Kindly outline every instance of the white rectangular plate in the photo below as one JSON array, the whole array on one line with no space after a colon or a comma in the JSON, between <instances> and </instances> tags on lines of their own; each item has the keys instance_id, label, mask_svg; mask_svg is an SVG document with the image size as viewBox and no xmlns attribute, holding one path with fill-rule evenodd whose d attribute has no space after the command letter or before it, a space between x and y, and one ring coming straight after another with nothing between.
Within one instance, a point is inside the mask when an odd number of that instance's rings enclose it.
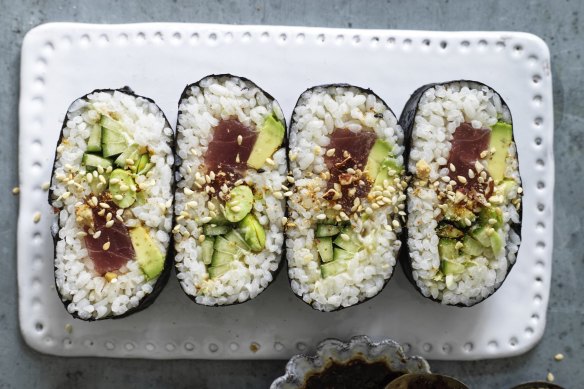
<instances>
[{"instance_id":1,"label":"white rectangular plate","mask_svg":"<svg viewBox=\"0 0 584 389\"><path fill-rule=\"evenodd\" d=\"M375 339L390 337L404 344L412 353L433 359L473 359L502 357L523 353L535 345L544 331L551 276L554 184L552 86L548 48L540 38L524 33L490 32L440 32L182 24L94 25L64 23L43 25L27 33L22 50L19 162L21 195L18 231L18 273L20 328L28 345L42 352L59 355L158 358L257 359L282 359L315 346L322 338L366 334ZM408 283L398 265L394 277L379 296L366 303L334 313L318 313L295 297L289 287L285 268L271 287L252 302L230 307L210 308L195 305L183 294L174 275L154 305L144 311L124 319L88 323L70 318L56 294L53 278L53 244L50 233L52 213L41 185L50 179L53 156L63 118L71 101L95 89L129 86L137 93L154 99L175 124L179 96L184 86L212 73L228 73L248 77L278 99L288 120L300 92L316 84L345 82L374 89L398 115L411 93L422 84L460 79L478 80L496 89L511 107L524 187L523 238L518 261L500 290L485 302L466 309L443 306L425 299ZM38 210L43 217L36 225L32 217Z\"/></svg>"}]
</instances>

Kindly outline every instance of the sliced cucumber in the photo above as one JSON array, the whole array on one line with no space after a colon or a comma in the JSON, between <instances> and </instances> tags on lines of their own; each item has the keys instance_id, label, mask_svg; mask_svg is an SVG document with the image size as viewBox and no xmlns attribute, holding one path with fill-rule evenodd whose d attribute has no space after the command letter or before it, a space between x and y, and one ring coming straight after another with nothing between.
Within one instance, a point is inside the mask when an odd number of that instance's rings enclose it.
<instances>
[{"instance_id":1,"label":"sliced cucumber","mask_svg":"<svg viewBox=\"0 0 584 389\"><path fill-rule=\"evenodd\" d=\"M225 239L226 239L234 244L243 250L248 251L250 250L250 248L240 234L240 233L235 230L231 230L226 236L225 234Z\"/></svg>"},{"instance_id":2,"label":"sliced cucumber","mask_svg":"<svg viewBox=\"0 0 584 389\"><path fill-rule=\"evenodd\" d=\"M458 250L456 246L457 241L453 239L447 238L440 238L438 246L439 255L441 259L453 259L458 258L459 254Z\"/></svg>"},{"instance_id":3,"label":"sliced cucumber","mask_svg":"<svg viewBox=\"0 0 584 389\"><path fill-rule=\"evenodd\" d=\"M207 236L206 238L201 245L202 255L202 260L205 265L209 265L211 263L214 251L214 238Z\"/></svg>"},{"instance_id":4,"label":"sliced cucumber","mask_svg":"<svg viewBox=\"0 0 584 389\"><path fill-rule=\"evenodd\" d=\"M446 275L452 275L461 274L465 271L465 267L463 264L452 261L447 259L442 259L440 267L442 272Z\"/></svg>"},{"instance_id":5,"label":"sliced cucumber","mask_svg":"<svg viewBox=\"0 0 584 389\"><path fill-rule=\"evenodd\" d=\"M134 167L138 163L139 153L139 145L133 144L128 147L118 156L114 162L118 166L124 168L129 167L127 162L130 158L134 163Z\"/></svg>"},{"instance_id":6,"label":"sliced cucumber","mask_svg":"<svg viewBox=\"0 0 584 389\"><path fill-rule=\"evenodd\" d=\"M326 237L330 237L336 235L340 232L340 228L339 227L335 225L323 224L317 224L315 235L318 238Z\"/></svg>"},{"instance_id":7,"label":"sliced cucumber","mask_svg":"<svg viewBox=\"0 0 584 389\"><path fill-rule=\"evenodd\" d=\"M333 251L333 261L344 261L349 260L354 257L354 253L352 253L343 249L334 246Z\"/></svg>"},{"instance_id":8,"label":"sliced cucumber","mask_svg":"<svg viewBox=\"0 0 584 389\"><path fill-rule=\"evenodd\" d=\"M265 248L266 236L264 229L257 219L254 215L250 213L239 223L240 229L243 235L244 240L253 252L260 252Z\"/></svg>"},{"instance_id":9,"label":"sliced cucumber","mask_svg":"<svg viewBox=\"0 0 584 389\"><path fill-rule=\"evenodd\" d=\"M351 253L355 253L362 249L362 245L357 234L352 230L350 226L345 228L341 232L339 236L337 236L333 243L337 246ZM344 239L344 235L348 235L349 239Z\"/></svg>"},{"instance_id":10,"label":"sliced cucumber","mask_svg":"<svg viewBox=\"0 0 584 389\"><path fill-rule=\"evenodd\" d=\"M113 200L119 208L129 208L136 200L136 191L131 189L135 187L135 183L132 177L128 171L121 169L114 169L110 176L109 189L113 197ZM118 194L122 196L121 199L117 198Z\"/></svg>"},{"instance_id":11,"label":"sliced cucumber","mask_svg":"<svg viewBox=\"0 0 584 389\"><path fill-rule=\"evenodd\" d=\"M101 146L102 130L100 125L96 124L90 128L90 134L87 145L87 151L90 152L100 152L101 150Z\"/></svg>"},{"instance_id":12,"label":"sliced cucumber","mask_svg":"<svg viewBox=\"0 0 584 389\"><path fill-rule=\"evenodd\" d=\"M215 239L214 244L214 250L217 251L230 254L235 255L239 253L241 249L241 247L239 246L234 242L228 240L221 236L217 236Z\"/></svg>"},{"instance_id":13,"label":"sliced cucumber","mask_svg":"<svg viewBox=\"0 0 584 389\"><path fill-rule=\"evenodd\" d=\"M210 267L207 269L209 274L209 277L212 279L217 278L223 275L228 272L231 268L230 264L228 262L227 264L219 266L214 267Z\"/></svg>"},{"instance_id":14,"label":"sliced cucumber","mask_svg":"<svg viewBox=\"0 0 584 389\"><path fill-rule=\"evenodd\" d=\"M489 228L491 227L485 226L479 226L475 228L474 228L470 233L472 237L476 239L482 245L485 247L490 247L491 243L489 233Z\"/></svg>"},{"instance_id":15,"label":"sliced cucumber","mask_svg":"<svg viewBox=\"0 0 584 389\"><path fill-rule=\"evenodd\" d=\"M328 237L317 238L316 241L317 250L321 258L322 262L329 262L333 260L333 249L332 238Z\"/></svg>"},{"instance_id":16,"label":"sliced cucumber","mask_svg":"<svg viewBox=\"0 0 584 389\"><path fill-rule=\"evenodd\" d=\"M225 217L231 222L239 222L251 211L253 204L253 194L250 188L245 185L240 185L232 189L229 194L229 199L225 205Z\"/></svg>"},{"instance_id":17,"label":"sliced cucumber","mask_svg":"<svg viewBox=\"0 0 584 389\"><path fill-rule=\"evenodd\" d=\"M441 224L437 227L436 232L439 237L452 238L459 238L463 236L464 235L463 231L460 230L450 224L444 223L445 224Z\"/></svg>"},{"instance_id":18,"label":"sliced cucumber","mask_svg":"<svg viewBox=\"0 0 584 389\"><path fill-rule=\"evenodd\" d=\"M227 234L231 229L231 227L227 225L226 225L205 224L203 227L204 234L207 236L215 236Z\"/></svg>"},{"instance_id":19,"label":"sliced cucumber","mask_svg":"<svg viewBox=\"0 0 584 389\"><path fill-rule=\"evenodd\" d=\"M468 235L465 235L462 241L463 245L462 250L463 253L468 255L474 257L481 255L484 249L484 247L475 239Z\"/></svg>"},{"instance_id":20,"label":"sliced cucumber","mask_svg":"<svg viewBox=\"0 0 584 389\"><path fill-rule=\"evenodd\" d=\"M211 267L215 267L227 264L233 261L235 258L233 254L231 254L215 250L213 253L211 263Z\"/></svg>"},{"instance_id":21,"label":"sliced cucumber","mask_svg":"<svg viewBox=\"0 0 584 389\"><path fill-rule=\"evenodd\" d=\"M104 127L102 133L102 155L105 157L112 157L120 154L125 151L128 146L125 138L123 134L115 130Z\"/></svg>"},{"instance_id":22,"label":"sliced cucumber","mask_svg":"<svg viewBox=\"0 0 584 389\"><path fill-rule=\"evenodd\" d=\"M342 261L334 261L326 263L325 263L321 265L321 276L324 278L328 278L326 277L337 275L346 271L347 269L347 263Z\"/></svg>"},{"instance_id":23,"label":"sliced cucumber","mask_svg":"<svg viewBox=\"0 0 584 389\"><path fill-rule=\"evenodd\" d=\"M105 169L113 165L110 160L106 158L103 158L97 155L92 154L84 153L82 160L82 164L85 165L87 170L91 171L96 169L100 166Z\"/></svg>"}]
</instances>

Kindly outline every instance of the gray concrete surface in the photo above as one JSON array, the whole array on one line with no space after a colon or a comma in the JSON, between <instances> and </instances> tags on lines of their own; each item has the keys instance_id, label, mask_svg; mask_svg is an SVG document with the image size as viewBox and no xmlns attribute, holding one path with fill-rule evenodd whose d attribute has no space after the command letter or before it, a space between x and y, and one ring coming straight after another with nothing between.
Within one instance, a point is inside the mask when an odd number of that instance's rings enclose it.
<instances>
[{"instance_id":1,"label":"gray concrete surface","mask_svg":"<svg viewBox=\"0 0 584 389\"><path fill-rule=\"evenodd\" d=\"M29 29L42 23L57 21L72 21L102 23L147 22L161 21L320 26L333 27L449 30L511 30L532 32L544 38L551 49L554 80L556 169L554 271L547 329L541 343L525 355L500 360L469 362L431 362L433 370L458 377L474 388L508 388L517 383L533 379L544 379L548 371L553 372L558 383L568 388L584 388L584 295L579 277L584 275L584 243L581 220L584 215L584 183L582 179L584 138L584 68L581 57L584 53L584 2L579 0L485 1L390 1L315 1L305 0L191 1L177 0L163 4L158 0L131 1L25 0L16 1L0 0L0 186L2 195L0 199L0 259L2 266L0 273L0 388L95 388L99 387L214 388L265 388L276 377L283 373L285 361L235 361L231 362L120 360L84 358L76 359L50 357L34 352L23 343L18 330L16 280L16 225L18 198L10 195L10 189L18 183L17 155L18 129L17 114L19 90L19 57L23 37ZM562 362L553 361L553 356L560 351L566 356Z\"/></svg>"}]
</instances>

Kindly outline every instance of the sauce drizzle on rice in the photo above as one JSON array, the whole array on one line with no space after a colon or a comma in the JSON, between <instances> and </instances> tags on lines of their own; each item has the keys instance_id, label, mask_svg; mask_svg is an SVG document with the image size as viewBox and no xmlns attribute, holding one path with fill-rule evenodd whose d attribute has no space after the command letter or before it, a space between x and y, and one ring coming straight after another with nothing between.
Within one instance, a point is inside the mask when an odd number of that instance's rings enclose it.
<instances>
[{"instance_id":1,"label":"sauce drizzle on rice","mask_svg":"<svg viewBox=\"0 0 584 389\"><path fill-rule=\"evenodd\" d=\"M216 177L210 184L218 194L221 187L225 184L229 187L236 181L241 178L247 169L247 161L257 138L257 133L236 119L223 119L213 129L213 138L209 145L205 155L205 162L208 172L214 172Z\"/></svg>"},{"instance_id":2,"label":"sauce drizzle on rice","mask_svg":"<svg viewBox=\"0 0 584 389\"><path fill-rule=\"evenodd\" d=\"M348 129L336 128L331 135L328 150L334 150L334 152L329 152L325 153L325 162L330 173L330 177L327 183L327 191L323 197L330 201L335 201L342 206L343 210L348 213L353 206L356 198L363 198L368 194L372 183L362 174L370 151L377 137L374 131L364 129L357 133L353 132Z\"/></svg>"}]
</instances>

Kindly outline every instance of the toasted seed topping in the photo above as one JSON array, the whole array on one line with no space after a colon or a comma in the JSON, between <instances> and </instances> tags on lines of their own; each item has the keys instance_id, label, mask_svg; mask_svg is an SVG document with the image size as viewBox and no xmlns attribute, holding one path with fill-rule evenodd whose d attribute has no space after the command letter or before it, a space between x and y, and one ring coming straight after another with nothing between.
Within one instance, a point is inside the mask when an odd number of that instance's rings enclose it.
<instances>
[{"instance_id":1,"label":"toasted seed topping","mask_svg":"<svg viewBox=\"0 0 584 389\"><path fill-rule=\"evenodd\" d=\"M243 138L242 135L238 135L237 137L237 141L238 145L241 145L242 143Z\"/></svg>"},{"instance_id":2,"label":"toasted seed topping","mask_svg":"<svg viewBox=\"0 0 584 389\"><path fill-rule=\"evenodd\" d=\"M471 170L473 169L469 169L468 172L468 177L472 179L475 177L475 173Z\"/></svg>"},{"instance_id":3,"label":"toasted seed topping","mask_svg":"<svg viewBox=\"0 0 584 389\"><path fill-rule=\"evenodd\" d=\"M239 152L236 156L236 160L235 158L236 163L240 163L240 159Z\"/></svg>"},{"instance_id":4,"label":"toasted seed topping","mask_svg":"<svg viewBox=\"0 0 584 389\"><path fill-rule=\"evenodd\" d=\"M82 238L88 235L87 234L87 233L83 231L79 231L76 235L77 237Z\"/></svg>"},{"instance_id":5,"label":"toasted seed topping","mask_svg":"<svg viewBox=\"0 0 584 389\"><path fill-rule=\"evenodd\" d=\"M489 153L488 150L484 150L486 151L482 151L480 154L480 158L484 159L488 154Z\"/></svg>"},{"instance_id":6,"label":"toasted seed topping","mask_svg":"<svg viewBox=\"0 0 584 389\"><path fill-rule=\"evenodd\" d=\"M192 195L194 193L191 189L187 188L184 188L184 194L188 195Z\"/></svg>"},{"instance_id":7,"label":"toasted seed topping","mask_svg":"<svg viewBox=\"0 0 584 389\"><path fill-rule=\"evenodd\" d=\"M335 148L331 148L333 149L328 149L325 154L327 155L325 156L332 157L335 153Z\"/></svg>"},{"instance_id":8,"label":"toasted seed topping","mask_svg":"<svg viewBox=\"0 0 584 389\"><path fill-rule=\"evenodd\" d=\"M282 217L281 221L282 225L286 225L287 221L288 223L288 218L286 217Z\"/></svg>"},{"instance_id":9,"label":"toasted seed topping","mask_svg":"<svg viewBox=\"0 0 584 389\"><path fill-rule=\"evenodd\" d=\"M198 240L200 243L204 242L206 238L205 235L201 235L203 234L199 235Z\"/></svg>"},{"instance_id":10,"label":"toasted seed topping","mask_svg":"<svg viewBox=\"0 0 584 389\"><path fill-rule=\"evenodd\" d=\"M33 217L33 221L34 223L38 223L41 219L41 213L37 211L37 212L34 213Z\"/></svg>"},{"instance_id":11,"label":"toasted seed topping","mask_svg":"<svg viewBox=\"0 0 584 389\"><path fill-rule=\"evenodd\" d=\"M456 170L455 166L453 165L455 164L450 163L449 168L452 172L455 172Z\"/></svg>"},{"instance_id":12,"label":"toasted seed topping","mask_svg":"<svg viewBox=\"0 0 584 389\"><path fill-rule=\"evenodd\" d=\"M104 172L104 170L102 166L100 165L98 165L97 170L97 171L99 174L103 174Z\"/></svg>"},{"instance_id":13,"label":"toasted seed topping","mask_svg":"<svg viewBox=\"0 0 584 389\"><path fill-rule=\"evenodd\" d=\"M110 208L109 204L102 202L98 204L100 205L99 206L102 208L106 209L110 209Z\"/></svg>"},{"instance_id":14,"label":"toasted seed topping","mask_svg":"<svg viewBox=\"0 0 584 389\"><path fill-rule=\"evenodd\" d=\"M125 192L129 190L130 189L127 185L123 184L119 186L119 190L123 192Z\"/></svg>"},{"instance_id":15,"label":"toasted seed topping","mask_svg":"<svg viewBox=\"0 0 584 389\"><path fill-rule=\"evenodd\" d=\"M273 194L275 198L280 200L284 198L284 196L282 192L278 191L274 192Z\"/></svg>"},{"instance_id":16,"label":"toasted seed topping","mask_svg":"<svg viewBox=\"0 0 584 389\"><path fill-rule=\"evenodd\" d=\"M114 220L111 220L109 221L105 224L106 229L107 228L111 228L113 226L114 222Z\"/></svg>"},{"instance_id":17,"label":"toasted seed topping","mask_svg":"<svg viewBox=\"0 0 584 389\"><path fill-rule=\"evenodd\" d=\"M523 193L523 189L524 188L520 187L517 189L517 193L519 194Z\"/></svg>"},{"instance_id":18,"label":"toasted seed topping","mask_svg":"<svg viewBox=\"0 0 584 389\"><path fill-rule=\"evenodd\" d=\"M398 220L393 220L392 223L393 227L398 228L400 227L400 224Z\"/></svg>"},{"instance_id":19,"label":"toasted seed topping","mask_svg":"<svg viewBox=\"0 0 584 389\"><path fill-rule=\"evenodd\" d=\"M548 373L546 378L548 382L553 382L555 378L553 374L554 373L548 372Z\"/></svg>"},{"instance_id":20,"label":"toasted seed topping","mask_svg":"<svg viewBox=\"0 0 584 389\"><path fill-rule=\"evenodd\" d=\"M554 358L557 361L562 361L564 359L564 355L561 353L559 353L555 355Z\"/></svg>"},{"instance_id":21,"label":"toasted seed topping","mask_svg":"<svg viewBox=\"0 0 584 389\"><path fill-rule=\"evenodd\" d=\"M91 236L95 239L98 239L101 235L101 231L96 231L98 232L96 232Z\"/></svg>"},{"instance_id":22,"label":"toasted seed topping","mask_svg":"<svg viewBox=\"0 0 584 389\"><path fill-rule=\"evenodd\" d=\"M117 274L112 272L106 272L104 276L107 282L111 282L117 279Z\"/></svg>"},{"instance_id":23,"label":"toasted seed topping","mask_svg":"<svg viewBox=\"0 0 584 389\"><path fill-rule=\"evenodd\" d=\"M102 247L105 251L109 250L110 246L110 242L109 241L105 243L104 243Z\"/></svg>"},{"instance_id":24,"label":"toasted seed topping","mask_svg":"<svg viewBox=\"0 0 584 389\"><path fill-rule=\"evenodd\" d=\"M105 214L105 212L106 210L102 208L99 212L98 210L98 215L100 216L104 216Z\"/></svg>"},{"instance_id":25,"label":"toasted seed topping","mask_svg":"<svg viewBox=\"0 0 584 389\"><path fill-rule=\"evenodd\" d=\"M213 219L210 217L204 217L200 219L200 222L204 224L209 222ZM234 212L238 212L236 211L234 210Z\"/></svg>"},{"instance_id":26,"label":"toasted seed topping","mask_svg":"<svg viewBox=\"0 0 584 389\"><path fill-rule=\"evenodd\" d=\"M106 216L106 221L110 221L112 218L112 213L110 212L108 212Z\"/></svg>"},{"instance_id":27,"label":"toasted seed topping","mask_svg":"<svg viewBox=\"0 0 584 389\"><path fill-rule=\"evenodd\" d=\"M344 234L340 234L341 239L346 240L344 241L349 241L350 239L350 237L346 234L342 233Z\"/></svg>"},{"instance_id":28,"label":"toasted seed topping","mask_svg":"<svg viewBox=\"0 0 584 389\"><path fill-rule=\"evenodd\" d=\"M20 192L20 188L17 186L12 189L12 194L14 195L18 195Z\"/></svg>"},{"instance_id":29,"label":"toasted seed topping","mask_svg":"<svg viewBox=\"0 0 584 389\"><path fill-rule=\"evenodd\" d=\"M315 217L319 220L325 220L326 218L326 214L319 214Z\"/></svg>"}]
</instances>

